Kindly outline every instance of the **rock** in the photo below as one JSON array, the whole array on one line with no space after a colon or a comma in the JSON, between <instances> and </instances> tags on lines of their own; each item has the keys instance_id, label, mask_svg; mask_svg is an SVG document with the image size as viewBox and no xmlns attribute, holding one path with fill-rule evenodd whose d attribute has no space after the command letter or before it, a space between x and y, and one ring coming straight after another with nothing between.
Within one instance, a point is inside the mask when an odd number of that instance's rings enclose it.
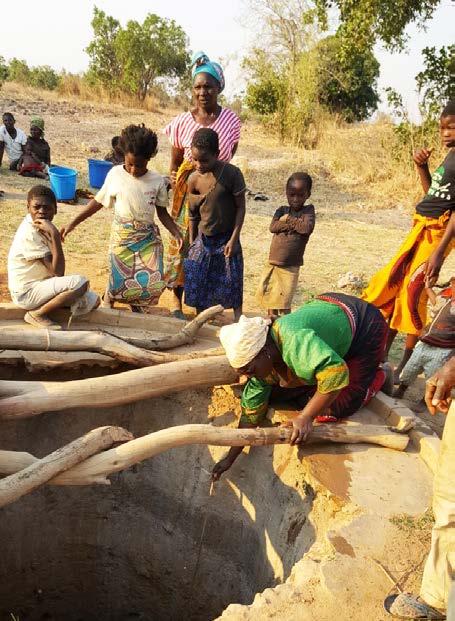
<instances>
[{"instance_id":1,"label":"rock","mask_svg":"<svg viewBox=\"0 0 455 621\"><path fill-rule=\"evenodd\" d=\"M349 271L342 275L339 279L337 283L337 288L348 288L355 291L359 291L363 289L366 285L365 279L363 274L357 275L350 271Z\"/></svg>"},{"instance_id":2,"label":"rock","mask_svg":"<svg viewBox=\"0 0 455 621\"><path fill-rule=\"evenodd\" d=\"M92 153L99 153L100 151L100 149L99 148L95 146L91 146L90 148L89 146L89 152Z\"/></svg>"}]
</instances>

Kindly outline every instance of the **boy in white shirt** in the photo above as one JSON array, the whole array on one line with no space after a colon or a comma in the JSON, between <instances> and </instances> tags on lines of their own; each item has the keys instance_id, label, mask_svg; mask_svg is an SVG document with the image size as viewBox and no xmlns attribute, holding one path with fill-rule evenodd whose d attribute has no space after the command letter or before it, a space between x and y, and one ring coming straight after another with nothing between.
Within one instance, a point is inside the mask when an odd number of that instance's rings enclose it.
<instances>
[{"instance_id":1,"label":"boy in white shirt","mask_svg":"<svg viewBox=\"0 0 455 621\"><path fill-rule=\"evenodd\" d=\"M27 139L26 134L20 129L15 127L15 119L13 115L7 112L2 115L3 124L0 128L0 167L3 159L4 150L6 150L10 164L10 170L17 170L19 162L22 157Z\"/></svg>"},{"instance_id":2,"label":"boy in white shirt","mask_svg":"<svg viewBox=\"0 0 455 621\"><path fill-rule=\"evenodd\" d=\"M64 307L71 307L72 314L82 314L94 309L99 303L98 295L88 290L89 282L85 276L77 275L65 276L65 260L59 232L52 222L57 210L56 198L52 190L46 186L38 185L31 188L27 196L28 213L17 230L8 255L8 285L13 302L27 311L23 319L34 326L49 329L61 329L61 326L50 319L47 314Z\"/></svg>"}]
</instances>

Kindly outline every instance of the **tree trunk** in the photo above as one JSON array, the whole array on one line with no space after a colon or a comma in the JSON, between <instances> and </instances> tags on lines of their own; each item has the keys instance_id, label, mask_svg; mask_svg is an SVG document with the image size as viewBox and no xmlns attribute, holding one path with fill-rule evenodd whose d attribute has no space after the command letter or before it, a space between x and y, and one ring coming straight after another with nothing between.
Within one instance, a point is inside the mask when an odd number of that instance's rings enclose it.
<instances>
[{"instance_id":1,"label":"tree trunk","mask_svg":"<svg viewBox=\"0 0 455 621\"><path fill-rule=\"evenodd\" d=\"M59 411L77 407L90 407L97 408L123 404L191 389L203 388L218 385L231 384L237 382L237 375L230 366L225 356L215 356L206 358L173 362L153 367L148 367L108 376L66 382L0 381L0 417L9 419L24 418L50 411Z\"/></svg>"},{"instance_id":2,"label":"tree trunk","mask_svg":"<svg viewBox=\"0 0 455 621\"><path fill-rule=\"evenodd\" d=\"M84 461L89 457L111 446L117 442L124 442L133 439L132 434L120 427L106 426L92 430L82 437L59 449L42 459L37 460L20 471L5 478L0 481L0 508L16 500L52 479L61 473Z\"/></svg>"},{"instance_id":3,"label":"tree trunk","mask_svg":"<svg viewBox=\"0 0 455 621\"><path fill-rule=\"evenodd\" d=\"M127 442L119 446L90 457L85 461L59 474L48 482L55 485L66 485L109 484L108 475L126 469L137 463L155 456L172 448L197 444L219 446L259 446L289 443L292 427L281 427L250 429L236 429L200 424L189 424L164 429ZM310 444L324 442L347 443L370 443L401 451L405 450L409 441L408 436L390 431L386 426L346 423L342 424L321 424L314 427L306 443ZM47 459L39 460L27 453L0 451L0 472L10 474L26 468L37 462L43 462Z\"/></svg>"}]
</instances>

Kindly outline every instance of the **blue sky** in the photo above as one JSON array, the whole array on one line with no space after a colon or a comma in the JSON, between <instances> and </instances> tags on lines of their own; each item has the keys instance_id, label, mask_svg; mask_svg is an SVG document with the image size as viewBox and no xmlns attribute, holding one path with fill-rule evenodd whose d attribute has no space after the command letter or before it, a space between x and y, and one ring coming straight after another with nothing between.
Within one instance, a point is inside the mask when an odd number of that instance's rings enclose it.
<instances>
[{"instance_id":1,"label":"blue sky","mask_svg":"<svg viewBox=\"0 0 455 621\"><path fill-rule=\"evenodd\" d=\"M29 0L22 0L20 10L9 20L4 18L0 43L0 54L7 58L17 57L26 59L29 64L48 64L58 69L64 68L73 72L83 71L88 66L88 59L83 50L91 39L91 21L94 4L123 23L130 19L143 19L148 12L175 19L189 35L191 48L195 50L204 49L213 60L226 59L227 94L231 95L242 90L244 86L240 69L241 58L258 37L258 33L253 30L254 19L246 19L246 0L230 0L223 2L208 0L193 2L189 0L136 0L128 2L117 0L80 0L70 3L59 0L41 0L38 4ZM392 86L402 94L410 109L415 114L417 107L414 77L421 69L421 50L427 46L440 47L454 42L455 5L449 0L442 1L432 20L427 23L426 31L420 31L412 24L408 29L410 39L406 53L390 54L378 46L376 50L377 57L381 64L380 87Z\"/></svg>"}]
</instances>

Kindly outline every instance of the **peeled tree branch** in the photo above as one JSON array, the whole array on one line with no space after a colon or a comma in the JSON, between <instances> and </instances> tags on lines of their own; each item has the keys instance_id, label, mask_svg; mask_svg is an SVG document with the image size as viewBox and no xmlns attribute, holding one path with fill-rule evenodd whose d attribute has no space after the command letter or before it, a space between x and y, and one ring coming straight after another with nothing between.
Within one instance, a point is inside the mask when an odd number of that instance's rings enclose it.
<instances>
[{"instance_id":1,"label":"peeled tree branch","mask_svg":"<svg viewBox=\"0 0 455 621\"><path fill-rule=\"evenodd\" d=\"M192 445L233 446L262 446L288 443L293 428L283 427L248 429L234 429L201 424L190 424L164 429L133 440L125 429L114 427L104 427L94 430L42 459L38 459L28 453L8 451L0 451L0 473L11 475L0 481L0 506L10 503L43 484L62 485L110 484L108 476L173 448ZM348 443L370 443L401 451L405 450L409 440L408 435L398 434L383 426L349 423L337 425L323 424L314 427L306 443L311 444L323 442ZM104 451L107 446L119 441L125 443Z\"/></svg>"}]
</instances>

